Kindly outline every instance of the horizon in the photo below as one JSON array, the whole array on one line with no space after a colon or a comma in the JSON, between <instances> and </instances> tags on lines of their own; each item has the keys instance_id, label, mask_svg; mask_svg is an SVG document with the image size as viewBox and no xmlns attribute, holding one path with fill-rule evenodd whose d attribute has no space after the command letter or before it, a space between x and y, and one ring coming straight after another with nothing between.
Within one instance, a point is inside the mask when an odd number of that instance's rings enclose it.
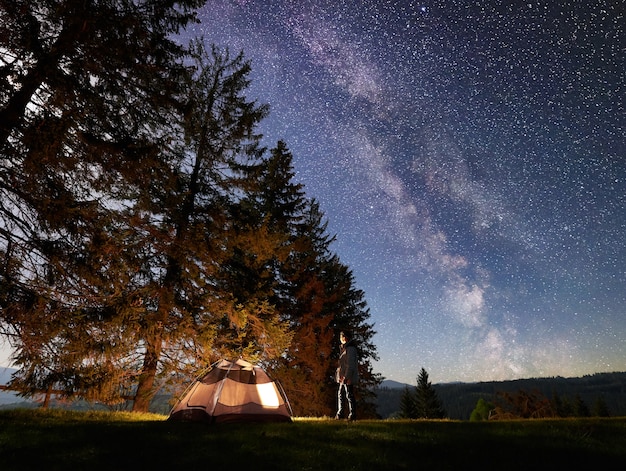
<instances>
[{"instance_id":1,"label":"horizon","mask_svg":"<svg viewBox=\"0 0 626 471\"><path fill-rule=\"evenodd\" d=\"M468 381L462 381L456 380L439 382L429 381L434 385L459 384L496 383L503 382L510 382L528 380L557 379L555 378L566 379L574 379L606 374L615 374L626 373L626 369L622 371L617 370L613 371L606 371L589 373L573 376L564 376L560 375L535 377L524 377L505 379L480 380ZM8 381L8 375L17 370L14 366L8 366L2 362L1 357L0 358L0 378L6 375ZM391 382L403 386L414 386L417 381L409 382L388 378L383 375L383 381L381 382L381 386L386 382ZM416 378L418 373L416 373Z\"/></svg>"}]
</instances>

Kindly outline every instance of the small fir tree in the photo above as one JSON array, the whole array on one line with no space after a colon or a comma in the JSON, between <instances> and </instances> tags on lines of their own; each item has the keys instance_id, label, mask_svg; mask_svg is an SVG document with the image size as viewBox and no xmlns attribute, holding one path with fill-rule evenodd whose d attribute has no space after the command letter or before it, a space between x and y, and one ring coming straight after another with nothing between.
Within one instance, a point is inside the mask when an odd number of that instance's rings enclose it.
<instances>
[{"instance_id":1,"label":"small fir tree","mask_svg":"<svg viewBox=\"0 0 626 471\"><path fill-rule=\"evenodd\" d=\"M407 385L405 388L401 397L400 408L400 412L399 417L409 419L414 419L418 417L416 403L416 393L415 388L411 388Z\"/></svg>"},{"instance_id":2,"label":"small fir tree","mask_svg":"<svg viewBox=\"0 0 626 471\"><path fill-rule=\"evenodd\" d=\"M429 381L428 374L424 368L422 368L417 379L416 399L417 417L433 419L444 418L446 414L435 390Z\"/></svg>"}]
</instances>

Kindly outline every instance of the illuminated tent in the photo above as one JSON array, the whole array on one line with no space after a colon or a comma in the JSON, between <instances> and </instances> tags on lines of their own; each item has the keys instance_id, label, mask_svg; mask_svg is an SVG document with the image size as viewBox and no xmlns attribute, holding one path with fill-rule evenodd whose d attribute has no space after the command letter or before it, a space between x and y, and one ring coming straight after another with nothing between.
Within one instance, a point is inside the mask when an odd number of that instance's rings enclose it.
<instances>
[{"instance_id":1,"label":"illuminated tent","mask_svg":"<svg viewBox=\"0 0 626 471\"><path fill-rule=\"evenodd\" d=\"M172 410L168 420L177 421L203 421L213 423L240 422L284 422L291 421L291 410L287 399L279 385L269 377L264 369L242 360L232 361L222 360L213 364L210 369L192 384Z\"/></svg>"}]
</instances>

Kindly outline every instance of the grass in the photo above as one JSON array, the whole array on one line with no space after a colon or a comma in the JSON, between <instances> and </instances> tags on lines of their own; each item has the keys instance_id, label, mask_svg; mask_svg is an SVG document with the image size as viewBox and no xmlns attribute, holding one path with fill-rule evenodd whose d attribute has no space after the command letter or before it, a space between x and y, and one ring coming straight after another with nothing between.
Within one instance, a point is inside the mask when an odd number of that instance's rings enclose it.
<instances>
[{"instance_id":1,"label":"grass","mask_svg":"<svg viewBox=\"0 0 626 471\"><path fill-rule=\"evenodd\" d=\"M561 469L568 466L574 467L623 465L626 455L626 418L489 422L431 421L364 421L350 422L314 419L297 419L291 424L236 424L215 426L193 423L170 423L162 415L100 412L77 412L58 410L0 410L0 467L1 471L40 469L53 470L134 470L141 469L160 470L199 469L346 470L405 470L429 466L437 470L473 467L516 469Z\"/></svg>"}]
</instances>

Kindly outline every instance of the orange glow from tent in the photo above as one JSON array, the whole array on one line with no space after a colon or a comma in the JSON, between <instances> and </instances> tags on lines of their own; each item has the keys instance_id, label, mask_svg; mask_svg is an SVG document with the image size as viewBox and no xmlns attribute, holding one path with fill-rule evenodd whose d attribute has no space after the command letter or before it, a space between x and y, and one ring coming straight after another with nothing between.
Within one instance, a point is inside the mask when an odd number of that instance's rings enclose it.
<instances>
[{"instance_id":1,"label":"orange glow from tent","mask_svg":"<svg viewBox=\"0 0 626 471\"><path fill-rule=\"evenodd\" d=\"M261 404L266 407L279 407L279 397L275 387L273 383L265 383L263 384L256 384L257 392L259 396Z\"/></svg>"}]
</instances>

